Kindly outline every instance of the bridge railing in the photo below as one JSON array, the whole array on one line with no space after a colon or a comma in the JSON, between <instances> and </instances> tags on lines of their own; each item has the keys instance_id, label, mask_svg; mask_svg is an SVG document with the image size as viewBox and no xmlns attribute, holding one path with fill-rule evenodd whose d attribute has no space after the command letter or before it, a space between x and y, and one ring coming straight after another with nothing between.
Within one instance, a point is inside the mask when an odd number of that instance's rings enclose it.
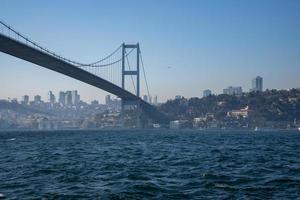
<instances>
[{"instance_id":1,"label":"bridge railing","mask_svg":"<svg viewBox=\"0 0 300 200\"><path fill-rule=\"evenodd\" d=\"M0 21L1 29L1 33L12 39L16 40L41 51L59 59L72 64L78 67L82 66L82 63L80 63L64 57L42 46L25 36L21 34L12 28L8 25Z\"/></svg>"}]
</instances>

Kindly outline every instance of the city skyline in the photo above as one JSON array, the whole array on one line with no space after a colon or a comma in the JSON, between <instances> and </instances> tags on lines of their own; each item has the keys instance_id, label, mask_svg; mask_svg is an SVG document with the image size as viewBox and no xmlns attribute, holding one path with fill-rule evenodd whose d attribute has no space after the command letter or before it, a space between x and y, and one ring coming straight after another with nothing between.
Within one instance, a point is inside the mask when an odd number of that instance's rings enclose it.
<instances>
[{"instance_id":1,"label":"city skyline","mask_svg":"<svg viewBox=\"0 0 300 200\"><path fill-rule=\"evenodd\" d=\"M25 98L29 101L32 99L32 102L37 95L40 99L45 102L51 102L53 101L57 103L61 103L61 93L65 94L70 93L76 92L75 97L78 93L78 100L88 103L93 103L95 100L101 104L107 104L108 98L111 100L119 98L114 95L107 93L103 99L92 99L88 101L80 95L78 90L72 90L68 89L64 91L60 90L53 93L53 90L48 90L47 95L45 92L42 94L34 94L30 95L26 94L23 94L19 97L14 97L0 98L0 100L16 100L20 102ZM201 91L197 95L189 97L192 98L196 97L201 98L206 97L210 95L217 95L221 94L234 95L240 95L243 93L247 93L253 91L258 92L262 92L265 90L271 90L277 88L263 88L263 82L264 78L260 76L255 76L257 77L252 78L251 82L249 82L249 90L245 90L242 86L234 86L230 85L225 87L224 85L221 92L217 93L213 91L209 88L207 88ZM158 101L158 95L153 95L148 96L147 94L141 94L140 98L147 102L151 104L163 103L169 100L173 99L188 98L180 94L177 94L172 97L167 99L164 101ZM294 87L287 89L299 89L299 87Z\"/></svg>"},{"instance_id":2,"label":"city skyline","mask_svg":"<svg viewBox=\"0 0 300 200\"><path fill-rule=\"evenodd\" d=\"M63 101L68 101L66 96L69 94L72 97L70 101L75 105L73 96L78 96L77 99L79 99L75 102L79 102L81 101L87 103L92 103L95 101L99 102L101 104L107 104L108 98L112 101L118 99L120 100L120 98L114 95L108 94L104 97L105 98L100 100L98 99L92 99L91 101L87 101L83 100L79 94L78 90L55 91L49 90L46 96L42 96L42 94L35 94L31 95L25 94L21 95L21 97L9 97L1 99L0 97L0 100L8 100L12 101L16 100L19 102L28 102L26 103L33 102L36 98L40 99L38 101L53 103L60 103ZM141 98L147 102L155 104L160 103L158 100L158 96L150 96L150 99L145 100L144 98L145 96L149 97L145 94ZM75 91L76 95L73 95ZM68 103L64 103L62 104L66 104Z\"/></svg>"},{"instance_id":3,"label":"city skyline","mask_svg":"<svg viewBox=\"0 0 300 200\"><path fill-rule=\"evenodd\" d=\"M296 1L254 1L241 3L237 1L216 2L204 1L191 1L188 5L178 1L165 1L158 6L157 2L147 2L137 5L135 1L130 1L126 4L120 1L114 3L91 1L87 3L80 2L74 3L56 1L49 3L40 3L36 1L21 2L17 1L2 1L0 18L21 32L43 45L68 57L89 62L105 55L123 42L140 42L143 53L151 94L159 96L161 101L174 98L177 93L187 98L196 96L201 97L201 91L208 88L216 94L220 94L225 87L232 85L241 86L245 92L252 88L251 81L255 76L262 76L264 80L264 89L286 89L299 87L300 59L298 54L300 50L300 17L299 13L300 3ZM0 100L9 97L20 99L22 95L27 94L31 96L39 93L45 100L49 89L54 91L65 90L78 90L82 95L82 99L89 102L95 99L102 102L108 93L70 78L1 53L0 58L1 87L0 92ZM135 9L136 13L131 15L123 11ZM106 12L95 12L99 7ZM79 10L85 13L78 17ZM143 85L141 94L146 93ZM122 27L132 27L126 30ZM83 10L90 10L94 12L88 12Z\"/></svg>"}]
</instances>

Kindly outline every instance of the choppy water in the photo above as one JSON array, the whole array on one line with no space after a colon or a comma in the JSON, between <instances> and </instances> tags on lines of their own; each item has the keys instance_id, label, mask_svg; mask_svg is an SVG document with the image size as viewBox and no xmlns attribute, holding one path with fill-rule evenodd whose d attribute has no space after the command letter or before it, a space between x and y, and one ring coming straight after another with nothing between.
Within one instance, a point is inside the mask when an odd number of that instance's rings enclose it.
<instances>
[{"instance_id":1,"label":"choppy water","mask_svg":"<svg viewBox=\"0 0 300 200\"><path fill-rule=\"evenodd\" d=\"M227 132L165 131L112 131L74 132L70 131L58 132L0 132L0 193L8 199L151 199L291 199L300 199L300 133L294 132L287 133L273 132L264 133L260 132Z\"/></svg>"}]
</instances>

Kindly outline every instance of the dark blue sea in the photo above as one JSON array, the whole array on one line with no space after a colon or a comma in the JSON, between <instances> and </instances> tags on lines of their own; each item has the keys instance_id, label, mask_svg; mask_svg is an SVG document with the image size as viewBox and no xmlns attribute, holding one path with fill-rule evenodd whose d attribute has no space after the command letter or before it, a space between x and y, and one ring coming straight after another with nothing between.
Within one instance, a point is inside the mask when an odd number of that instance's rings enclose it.
<instances>
[{"instance_id":1,"label":"dark blue sea","mask_svg":"<svg viewBox=\"0 0 300 200\"><path fill-rule=\"evenodd\" d=\"M0 132L0 199L161 199L300 199L300 132L285 132L209 131L175 131L165 130L147 131L79 131L19 132Z\"/></svg>"}]
</instances>

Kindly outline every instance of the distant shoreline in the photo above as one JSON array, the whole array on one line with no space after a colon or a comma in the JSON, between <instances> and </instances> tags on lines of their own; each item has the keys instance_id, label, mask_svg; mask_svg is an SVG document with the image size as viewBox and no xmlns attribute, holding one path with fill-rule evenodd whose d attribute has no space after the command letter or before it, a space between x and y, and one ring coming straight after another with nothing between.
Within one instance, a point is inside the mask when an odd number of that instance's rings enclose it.
<instances>
[{"instance_id":1,"label":"distant shoreline","mask_svg":"<svg viewBox=\"0 0 300 200\"><path fill-rule=\"evenodd\" d=\"M135 132L140 131L146 131L144 130L156 132L158 131L165 130L172 132L188 131L195 132L254 132L252 133L259 132L299 132L298 130L294 129L289 129L291 130L285 129L261 129L257 130L249 129L169 129L165 128L149 129L142 129L122 128L111 128L107 129L101 128L103 129L56 129L48 130L28 129L0 129L0 134L6 132L84 132L113 131L131 131Z\"/></svg>"}]
</instances>

